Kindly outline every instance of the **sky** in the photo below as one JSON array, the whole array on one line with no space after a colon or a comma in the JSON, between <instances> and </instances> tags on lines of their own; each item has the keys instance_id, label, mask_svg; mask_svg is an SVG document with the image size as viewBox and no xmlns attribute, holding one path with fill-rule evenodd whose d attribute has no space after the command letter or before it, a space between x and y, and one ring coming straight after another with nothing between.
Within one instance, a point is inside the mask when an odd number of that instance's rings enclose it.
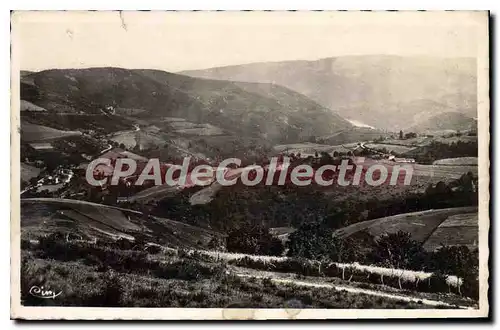
<instances>
[{"instance_id":1,"label":"sky","mask_svg":"<svg viewBox=\"0 0 500 330\"><path fill-rule=\"evenodd\" d=\"M27 12L17 12L12 15L12 32L13 54L19 61L19 67L24 70L37 71L53 68L79 68L108 66L128 68L149 68L175 72L179 71L258 62L294 60L314 60L327 57L354 55L387 54L406 56L477 57L477 32L485 27L485 14L479 12L239 12Z\"/></svg>"}]
</instances>

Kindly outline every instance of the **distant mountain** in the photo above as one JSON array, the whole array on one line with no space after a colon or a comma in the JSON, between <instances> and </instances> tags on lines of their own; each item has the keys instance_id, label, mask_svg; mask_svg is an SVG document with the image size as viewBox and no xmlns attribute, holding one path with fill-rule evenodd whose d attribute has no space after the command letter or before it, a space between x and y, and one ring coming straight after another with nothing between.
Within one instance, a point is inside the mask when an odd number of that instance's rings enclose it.
<instances>
[{"instance_id":1,"label":"distant mountain","mask_svg":"<svg viewBox=\"0 0 500 330\"><path fill-rule=\"evenodd\" d=\"M420 122L420 123L408 128L407 131L420 132L429 132L446 131L450 130L454 131L477 130L477 122L476 120L458 112L445 112L433 116Z\"/></svg>"},{"instance_id":2,"label":"distant mountain","mask_svg":"<svg viewBox=\"0 0 500 330\"><path fill-rule=\"evenodd\" d=\"M101 114L111 108L135 109L134 117L154 123L166 117L184 118L192 123L208 123L238 137L258 137L274 142L294 142L308 139L312 136L332 134L337 131L352 127L350 123L323 106L292 90L269 83L238 83L226 81L199 79L157 70L130 70L118 68L94 68L86 69L48 70L30 74L29 81L21 81L21 98L45 109L51 112Z\"/></svg>"},{"instance_id":3,"label":"distant mountain","mask_svg":"<svg viewBox=\"0 0 500 330\"><path fill-rule=\"evenodd\" d=\"M414 117L425 111L435 113L457 111L472 117L476 115L476 63L474 58L450 58L408 57L377 55L366 56L348 56L329 58L313 61L291 61L267 63L256 63L199 70L185 71L180 73L195 77L253 82L272 83L284 86L303 94L334 111L343 117L358 121L377 128L392 130L408 127L408 120L412 121Z\"/></svg>"}]
</instances>

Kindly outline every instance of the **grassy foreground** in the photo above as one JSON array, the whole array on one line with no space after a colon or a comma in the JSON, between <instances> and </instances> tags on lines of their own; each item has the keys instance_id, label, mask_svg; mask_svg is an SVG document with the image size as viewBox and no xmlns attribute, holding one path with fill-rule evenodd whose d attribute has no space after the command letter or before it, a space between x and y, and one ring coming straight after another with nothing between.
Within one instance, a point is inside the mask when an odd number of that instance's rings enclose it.
<instances>
[{"instance_id":1,"label":"grassy foreground","mask_svg":"<svg viewBox=\"0 0 500 330\"><path fill-rule=\"evenodd\" d=\"M39 244L23 243L21 274L21 296L23 304L29 306L79 306L112 307L195 307L214 308L235 307L258 308L284 308L291 305L297 308L429 308L425 305L417 302L408 302L327 288L308 287L289 283L275 283L270 278L238 277L226 263L185 255L175 255L160 251L149 252L129 250L121 250L110 246L85 242L67 242L58 240L42 239ZM62 293L54 299L41 299L30 294L30 290L34 285Z\"/></svg>"}]
</instances>

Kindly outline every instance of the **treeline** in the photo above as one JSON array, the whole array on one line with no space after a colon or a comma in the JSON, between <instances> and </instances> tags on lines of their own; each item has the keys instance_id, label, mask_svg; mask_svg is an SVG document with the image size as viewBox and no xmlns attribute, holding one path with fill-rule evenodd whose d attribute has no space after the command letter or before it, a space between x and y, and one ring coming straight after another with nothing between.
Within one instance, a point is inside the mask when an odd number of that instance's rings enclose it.
<instances>
[{"instance_id":1,"label":"treeline","mask_svg":"<svg viewBox=\"0 0 500 330\"><path fill-rule=\"evenodd\" d=\"M426 164L431 164L435 161L440 159L462 157L478 157L478 143L475 141L459 141L450 143L441 143L433 140L429 145L410 151L404 155L414 157L417 163Z\"/></svg>"},{"instance_id":2,"label":"treeline","mask_svg":"<svg viewBox=\"0 0 500 330\"><path fill-rule=\"evenodd\" d=\"M156 215L203 227L207 227L224 232L247 225L254 226L259 225L267 228L278 227L298 227L306 223L321 222L334 229L343 227L358 222L398 214L433 209L467 206L474 206L478 204L477 178L470 173L466 173L459 179L449 183L440 182L435 185L430 185L424 193L416 193L385 200L380 200L375 197L368 200L362 200L350 198L338 201L326 195L321 191L305 187L299 187L294 185L278 186L262 186L249 187L239 184L222 189L218 192L210 203L202 205L191 205L189 201L190 196L201 187L186 189L175 196L159 201L152 212Z\"/></svg>"},{"instance_id":3,"label":"treeline","mask_svg":"<svg viewBox=\"0 0 500 330\"><path fill-rule=\"evenodd\" d=\"M468 206L478 206L478 201L477 178L470 172L464 174L457 180L447 183L440 181L438 183L429 185L424 193L417 193L411 194L403 198L397 198L389 200L379 200L375 198L366 203L366 210L368 210L367 220L373 219L405 213L421 211L431 209L437 209Z\"/></svg>"},{"instance_id":4,"label":"treeline","mask_svg":"<svg viewBox=\"0 0 500 330\"><path fill-rule=\"evenodd\" d=\"M287 256L291 257L312 259L326 262L347 263L356 262L367 265L375 265L388 268L413 270L418 271L432 272L444 278L449 275L455 275L463 280L463 293L476 298L478 297L478 276L479 272L478 249L472 251L466 246L442 246L435 251L431 252L424 250L421 243L412 239L410 234L402 231L384 234L376 239L367 233L362 232L346 237L336 235L332 229L320 224L309 224L301 227L290 235L287 245L288 250Z\"/></svg>"},{"instance_id":5,"label":"treeline","mask_svg":"<svg viewBox=\"0 0 500 330\"><path fill-rule=\"evenodd\" d=\"M435 251L430 252L423 249L422 243L412 239L410 234L402 231L384 234L376 239L366 232L359 232L347 237L336 235L332 229L323 224L316 223L302 225L298 230L290 234L285 245L262 229L249 228L231 232L228 238L227 251L235 253L241 253L259 255L281 256L281 252L286 248L286 256L290 258L287 262L278 262L273 264L272 269L264 262L259 262L246 259L234 262L236 265L267 270L289 272L297 272L302 275L319 276L332 276L346 279L353 274L360 271L348 270L351 275L345 276L345 269L339 269L335 264L358 263L364 265L374 265L386 268L422 271L434 274L432 279L434 290L440 291L448 288L447 277L451 275L456 276L462 280L461 284L457 283L458 293L477 299L479 295L478 284L479 265L478 260L478 250L471 250L466 246L442 246ZM310 261L319 262L319 269L310 269ZM386 284L392 279L381 280L381 284ZM402 289L401 278L398 282L398 286ZM379 281L378 277L372 280Z\"/></svg>"}]
</instances>

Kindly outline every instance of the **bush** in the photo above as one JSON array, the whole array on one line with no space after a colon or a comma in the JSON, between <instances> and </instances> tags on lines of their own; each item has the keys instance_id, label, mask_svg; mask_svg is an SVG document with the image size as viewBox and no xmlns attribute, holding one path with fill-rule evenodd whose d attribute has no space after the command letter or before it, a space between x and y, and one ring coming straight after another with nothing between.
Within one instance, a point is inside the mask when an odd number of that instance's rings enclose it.
<instances>
[{"instance_id":1,"label":"bush","mask_svg":"<svg viewBox=\"0 0 500 330\"><path fill-rule=\"evenodd\" d=\"M123 287L120 280L120 277L109 271L103 275L104 279L104 283L102 291L102 306L113 307L118 307L122 306L121 302L124 288Z\"/></svg>"},{"instance_id":2,"label":"bush","mask_svg":"<svg viewBox=\"0 0 500 330\"><path fill-rule=\"evenodd\" d=\"M162 250L161 246L155 245L148 245L147 247L146 245L145 251L149 253L150 254L157 254L161 252Z\"/></svg>"},{"instance_id":3,"label":"bush","mask_svg":"<svg viewBox=\"0 0 500 330\"><path fill-rule=\"evenodd\" d=\"M272 236L267 229L261 226L251 226L245 225L229 231L226 244L228 252L262 255L282 255L284 248L280 240Z\"/></svg>"},{"instance_id":4,"label":"bush","mask_svg":"<svg viewBox=\"0 0 500 330\"><path fill-rule=\"evenodd\" d=\"M222 265L208 265L192 260L184 260L171 263L163 263L158 265L154 272L157 277L164 278L173 278L191 281L192 280L199 280L205 278L210 278L216 276L220 276L223 274L225 267Z\"/></svg>"}]
</instances>

